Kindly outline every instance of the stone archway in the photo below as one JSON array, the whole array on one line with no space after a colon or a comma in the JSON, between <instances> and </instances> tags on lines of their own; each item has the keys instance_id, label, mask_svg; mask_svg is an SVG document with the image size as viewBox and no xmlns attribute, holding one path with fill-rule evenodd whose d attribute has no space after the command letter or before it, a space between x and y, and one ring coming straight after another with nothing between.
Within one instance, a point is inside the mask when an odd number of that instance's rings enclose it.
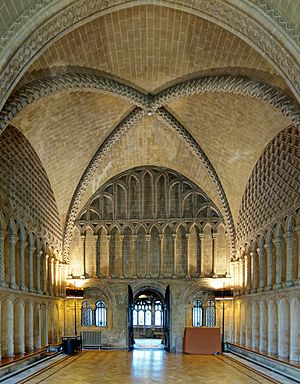
<instances>
[{"instance_id":1,"label":"stone archway","mask_svg":"<svg viewBox=\"0 0 300 384\"><path fill-rule=\"evenodd\" d=\"M163 348L164 332L164 317L163 312L165 299L160 292L150 286L145 286L136 293L134 297L133 320L135 347L137 349L151 348L161 349Z\"/></svg>"}]
</instances>

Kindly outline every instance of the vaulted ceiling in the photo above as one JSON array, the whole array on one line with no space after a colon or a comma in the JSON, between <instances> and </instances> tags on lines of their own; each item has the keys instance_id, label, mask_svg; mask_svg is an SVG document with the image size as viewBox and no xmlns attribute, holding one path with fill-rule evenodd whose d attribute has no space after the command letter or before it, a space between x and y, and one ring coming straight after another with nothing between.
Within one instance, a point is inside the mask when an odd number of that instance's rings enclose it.
<instances>
[{"instance_id":1,"label":"vaulted ceiling","mask_svg":"<svg viewBox=\"0 0 300 384\"><path fill-rule=\"evenodd\" d=\"M173 7L153 1L146 4L133 2L116 9L107 8L105 12L84 21L49 41L40 54L36 55L18 78L14 89L21 91L38 79L43 88L43 79L61 75L62 81L65 74L85 74L116 80L119 88L115 91L96 91L89 84L55 89L33 100L14 117L11 124L21 130L35 149L44 166L53 189L63 226L79 192L81 200L75 204L78 211L100 185L115 175L131 167L143 165L157 165L171 168L185 175L201 187L224 213L226 202L232 217L232 225L236 224L240 205L247 182L256 163L266 146L277 133L291 124L297 124L296 119L274 107L267 99L271 91L266 91L264 97L257 97L257 90L263 81L274 94L286 95L298 110L297 98L285 75L261 49L257 49L249 40L229 27L225 28L196 12L187 12L181 7ZM159 106L177 122L171 125L151 103L152 97L171 85L206 76L211 78L209 85L204 93L193 91L163 101ZM300 11L293 1L270 0L269 4L274 6L283 17L289 18L291 25L298 27ZM222 75L231 75L232 86L214 93L216 85L213 79L220 79ZM129 86L139 91L144 104L140 105L131 96L119 97L123 83L126 94ZM236 91L242 78L246 78L255 85L252 93L243 94ZM128 126L125 120L137 107L143 114ZM88 167L94 155L102 146L101 158L93 168ZM114 128L123 124L125 128L109 143ZM205 155L206 161L199 154L199 149ZM296 28L293 44L297 44ZM186 131L179 131L179 125ZM263 17L258 11L258 19ZM224 204L223 194L227 200Z\"/></svg>"}]
</instances>

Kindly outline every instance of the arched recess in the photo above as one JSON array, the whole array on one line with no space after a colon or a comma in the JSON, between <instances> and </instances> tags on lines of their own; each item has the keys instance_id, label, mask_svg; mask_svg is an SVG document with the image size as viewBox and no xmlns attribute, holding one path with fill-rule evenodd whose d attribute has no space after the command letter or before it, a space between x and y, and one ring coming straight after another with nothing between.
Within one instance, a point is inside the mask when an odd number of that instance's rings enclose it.
<instances>
[{"instance_id":1,"label":"arched recess","mask_svg":"<svg viewBox=\"0 0 300 384\"><path fill-rule=\"evenodd\" d=\"M299 320L300 316L300 297L298 296L299 297L294 297L291 301L290 305L291 311L291 322L290 343L290 359L299 362L300 358L300 346L299 342L300 338L300 324Z\"/></svg>"},{"instance_id":2,"label":"arched recess","mask_svg":"<svg viewBox=\"0 0 300 384\"><path fill-rule=\"evenodd\" d=\"M48 344L52 344L54 341L54 305L53 303L49 303L48 306Z\"/></svg>"},{"instance_id":3,"label":"arched recess","mask_svg":"<svg viewBox=\"0 0 300 384\"><path fill-rule=\"evenodd\" d=\"M177 230L176 235L176 274L178 277L182 277L186 275L187 271L186 266L187 268L187 238L186 227L185 229L183 225L180 225Z\"/></svg>"},{"instance_id":4,"label":"arched recess","mask_svg":"<svg viewBox=\"0 0 300 384\"><path fill-rule=\"evenodd\" d=\"M59 342L60 338L60 334L59 323L60 325L59 318L59 313L58 304L54 304L53 311L53 325L54 329L53 342L55 343Z\"/></svg>"},{"instance_id":5,"label":"arched recess","mask_svg":"<svg viewBox=\"0 0 300 384\"><path fill-rule=\"evenodd\" d=\"M14 338L14 355L16 355L23 354L25 350L24 339L25 338L24 331L24 307L23 303L19 300L16 300L14 304L14 315L13 320L14 318L13 327L13 335L10 336Z\"/></svg>"},{"instance_id":6,"label":"arched recess","mask_svg":"<svg viewBox=\"0 0 300 384\"><path fill-rule=\"evenodd\" d=\"M117 304L126 304L124 303L117 303L115 295L112 292L108 285L104 284L100 284L102 285L97 287L95 286L87 286L84 290L84 299L90 302L103 301L106 307L106 319L107 329L112 329L114 325L114 311L118 308Z\"/></svg>"},{"instance_id":7,"label":"arched recess","mask_svg":"<svg viewBox=\"0 0 300 384\"><path fill-rule=\"evenodd\" d=\"M278 356L282 357L289 358L290 348L290 321L291 317L290 310L290 304L287 298L280 298L278 305Z\"/></svg>"},{"instance_id":8,"label":"arched recess","mask_svg":"<svg viewBox=\"0 0 300 384\"><path fill-rule=\"evenodd\" d=\"M110 237L109 237L107 229L103 226L102 226L99 231L100 231L99 236L100 261L99 263L100 265L100 277L103 276L108 276L110 273L110 258L109 253L110 249L109 245Z\"/></svg>"},{"instance_id":9,"label":"arched recess","mask_svg":"<svg viewBox=\"0 0 300 384\"><path fill-rule=\"evenodd\" d=\"M173 238L173 233L172 229L168 224L164 229L163 236L164 234L163 241L163 252L164 258L163 256L162 274L166 277L171 277L173 273L174 267L174 259Z\"/></svg>"},{"instance_id":10,"label":"arched recess","mask_svg":"<svg viewBox=\"0 0 300 384\"><path fill-rule=\"evenodd\" d=\"M278 309L277 304L274 300L270 300L268 304L268 353L272 354L277 355L278 351Z\"/></svg>"},{"instance_id":11,"label":"arched recess","mask_svg":"<svg viewBox=\"0 0 300 384\"><path fill-rule=\"evenodd\" d=\"M111 236L110 241L110 252L109 250L110 258L110 262L109 260L110 268L110 274L112 277L116 277L121 275L122 273L122 244L121 235L119 230L116 226L110 232Z\"/></svg>"},{"instance_id":12,"label":"arched recess","mask_svg":"<svg viewBox=\"0 0 300 384\"><path fill-rule=\"evenodd\" d=\"M150 245L150 276L153 278L157 278L159 277L160 269L160 264L161 260L160 255L160 243L159 232L158 227L154 226L151 228L150 235L151 242Z\"/></svg>"},{"instance_id":13,"label":"arched recess","mask_svg":"<svg viewBox=\"0 0 300 384\"><path fill-rule=\"evenodd\" d=\"M256 302L258 301L254 301L252 307L252 343L251 345L252 349L258 350L259 349L260 337L259 331L260 327L260 308L258 303Z\"/></svg>"},{"instance_id":14,"label":"arched recess","mask_svg":"<svg viewBox=\"0 0 300 384\"><path fill-rule=\"evenodd\" d=\"M242 324L241 323L241 314L240 312L241 308L241 304L240 300L236 300L233 302L234 308L234 312L233 323L234 329L233 342L237 344L240 344L240 328Z\"/></svg>"},{"instance_id":15,"label":"arched recess","mask_svg":"<svg viewBox=\"0 0 300 384\"><path fill-rule=\"evenodd\" d=\"M34 348L36 349L40 349L41 347L41 336L42 332L41 311L41 307L39 303L36 303L34 306L34 325L33 323L34 329Z\"/></svg>"},{"instance_id":16,"label":"arched recess","mask_svg":"<svg viewBox=\"0 0 300 384\"><path fill-rule=\"evenodd\" d=\"M1 356L2 358L6 357L10 357L14 355L14 307L11 301L5 298L4 298L1 304Z\"/></svg>"},{"instance_id":17,"label":"arched recess","mask_svg":"<svg viewBox=\"0 0 300 384\"><path fill-rule=\"evenodd\" d=\"M246 347L251 348L252 346L252 323L253 319L252 314L252 302L250 301L249 300L246 306L246 337L245 344L246 342Z\"/></svg>"},{"instance_id":18,"label":"arched recess","mask_svg":"<svg viewBox=\"0 0 300 384\"><path fill-rule=\"evenodd\" d=\"M145 278L149 270L148 267L148 263L149 261L147 257L147 246L148 246L146 238L146 231L144 227L145 226L140 225L137 231L137 241L136 245L137 251L137 276L140 278Z\"/></svg>"},{"instance_id":19,"label":"arched recess","mask_svg":"<svg viewBox=\"0 0 300 384\"><path fill-rule=\"evenodd\" d=\"M32 303L28 301L25 305L25 323L24 321L25 328L25 351L27 352L31 352L34 348L34 316L33 318L34 313L33 309L33 305Z\"/></svg>"},{"instance_id":20,"label":"arched recess","mask_svg":"<svg viewBox=\"0 0 300 384\"><path fill-rule=\"evenodd\" d=\"M242 345L246 345L246 305L243 301L240 306L240 315L239 336L240 344Z\"/></svg>"},{"instance_id":21,"label":"arched recess","mask_svg":"<svg viewBox=\"0 0 300 384\"><path fill-rule=\"evenodd\" d=\"M135 270L135 258L136 256L134 250L136 244L132 244L134 243L132 242L137 240L133 239L132 229L129 226L124 229L124 248L123 246L124 252L124 276L128 278L129 277L134 275L135 273L134 268Z\"/></svg>"},{"instance_id":22,"label":"arched recess","mask_svg":"<svg viewBox=\"0 0 300 384\"><path fill-rule=\"evenodd\" d=\"M259 348L260 352L267 352L268 338L268 333L267 335L268 327L268 310L267 305L264 301L260 301L259 306L259 314L260 312L259 321L260 325L259 326Z\"/></svg>"},{"instance_id":23,"label":"arched recess","mask_svg":"<svg viewBox=\"0 0 300 384\"><path fill-rule=\"evenodd\" d=\"M48 307L46 303L42 303L40 307L41 317L40 315L41 323L41 346L44 347L48 346Z\"/></svg>"}]
</instances>

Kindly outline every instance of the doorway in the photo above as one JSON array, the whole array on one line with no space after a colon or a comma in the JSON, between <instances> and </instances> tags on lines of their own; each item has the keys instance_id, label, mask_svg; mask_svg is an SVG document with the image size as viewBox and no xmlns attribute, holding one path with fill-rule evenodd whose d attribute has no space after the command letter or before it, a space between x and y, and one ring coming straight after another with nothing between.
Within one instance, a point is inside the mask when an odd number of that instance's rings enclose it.
<instances>
[{"instance_id":1,"label":"doorway","mask_svg":"<svg viewBox=\"0 0 300 384\"><path fill-rule=\"evenodd\" d=\"M169 317L170 307L169 303L170 289L168 285L165 296L164 298L161 293L150 287L141 288L134 297L130 286L128 286L129 291L128 294L128 321L129 341L128 349L164 349L168 351L170 347L169 342Z\"/></svg>"}]
</instances>

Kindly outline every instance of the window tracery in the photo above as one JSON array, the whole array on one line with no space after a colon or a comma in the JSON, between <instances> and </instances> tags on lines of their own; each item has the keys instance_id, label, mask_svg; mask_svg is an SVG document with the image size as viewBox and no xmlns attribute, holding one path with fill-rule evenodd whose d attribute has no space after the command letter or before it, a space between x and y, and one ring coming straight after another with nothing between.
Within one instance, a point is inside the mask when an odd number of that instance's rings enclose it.
<instances>
[{"instance_id":1,"label":"window tracery","mask_svg":"<svg viewBox=\"0 0 300 384\"><path fill-rule=\"evenodd\" d=\"M201 327L203 324L202 325L203 307L203 302L200 300L195 300L193 304L193 318L192 325L195 327Z\"/></svg>"},{"instance_id":2,"label":"window tracery","mask_svg":"<svg viewBox=\"0 0 300 384\"><path fill-rule=\"evenodd\" d=\"M106 327L107 325L107 310L106 305L103 300L98 300L95 304L95 308L93 312L91 305L88 301L84 301L81 306L81 326L84 327L89 327L93 326L100 327Z\"/></svg>"}]
</instances>

